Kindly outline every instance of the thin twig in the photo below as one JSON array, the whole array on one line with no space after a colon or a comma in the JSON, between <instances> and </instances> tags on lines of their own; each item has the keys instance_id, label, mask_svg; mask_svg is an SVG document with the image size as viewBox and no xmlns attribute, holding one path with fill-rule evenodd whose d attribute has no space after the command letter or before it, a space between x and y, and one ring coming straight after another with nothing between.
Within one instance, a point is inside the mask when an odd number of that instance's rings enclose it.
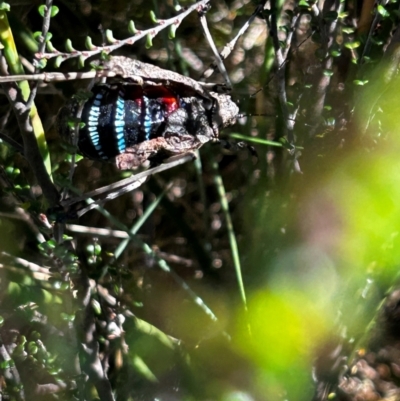
<instances>
[{"instance_id":1,"label":"thin twig","mask_svg":"<svg viewBox=\"0 0 400 401\"><path fill-rule=\"evenodd\" d=\"M94 70L86 72L71 73L49 72L45 72L37 74L16 75L0 76L0 83L15 82L23 81L27 80L32 81L55 82L69 81L73 80L86 79L98 78L107 77L114 77L117 75L115 72L107 70Z\"/></svg>"},{"instance_id":2,"label":"thin twig","mask_svg":"<svg viewBox=\"0 0 400 401\"><path fill-rule=\"evenodd\" d=\"M240 294L241 299L244 309L246 313L248 312L247 305L246 294L243 279L238 247L231 217L225 189L222 179L221 175L219 173L218 166L216 162L214 162L212 168L213 166L214 178L214 183L216 187L218 192L222 210L226 223L229 240L232 256L234 266Z\"/></svg>"},{"instance_id":3,"label":"thin twig","mask_svg":"<svg viewBox=\"0 0 400 401\"><path fill-rule=\"evenodd\" d=\"M276 73L277 74L278 96L281 109L285 125L285 129L284 136L287 136L289 142L293 147L295 142L293 133L294 123L294 118L289 112L287 103L286 84L286 60L289 50L282 52L281 46L279 40L277 22L277 11L275 5L275 0L271 4L271 11L270 30L272 37L275 53L276 63L279 68Z\"/></svg>"},{"instance_id":4,"label":"thin twig","mask_svg":"<svg viewBox=\"0 0 400 401\"><path fill-rule=\"evenodd\" d=\"M205 13L201 13L200 16L200 22L205 36L214 55L216 64L225 81L225 82L229 89L232 88L232 84L230 80L224 64L220 55L216 47L212 37L208 28L207 21L205 15Z\"/></svg>"},{"instance_id":5,"label":"thin twig","mask_svg":"<svg viewBox=\"0 0 400 401\"><path fill-rule=\"evenodd\" d=\"M244 34L258 14L263 10L267 1L266 0L262 0L248 20L242 27L237 34L230 42L226 44L222 50L219 55L222 60L225 60L230 54L233 50L239 38ZM207 79L212 75L217 67L217 61L213 62L203 74L203 78Z\"/></svg>"},{"instance_id":6,"label":"thin twig","mask_svg":"<svg viewBox=\"0 0 400 401\"><path fill-rule=\"evenodd\" d=\"M324 56L324 60L321 67L320 77L315 92L315 100L313 106L309 109L312 110L311 125L314 127L310 129L309 134L310 138L314 136L320 124L320 120L324 109L326 96L331 80L331 74L327 73L332 70L333 62L333 58L330 54L330 51L335 42L337 24L338 20L337 18L330 22L323 20L324 14L331 11L335 11L339 14L340 10L343 6L343 3L339 0L326 0L324 3L323 13L320 12L316 6L312 9L315 13L318 10L316 16L320 25L322 42L323 42L322 48Z\"/></svg>"},{"instance_id":7,"label":"thin twig","mask_svg":"<svg viewBox=\"0 0 400 401\"><path fill-rule=\"evenodd\" d=\"M39 39L39 53L43 53L45 50L46 42L46 38L49 31L51 15L52 7L53 0L46 0L45 13L43 18L42 29L42 33ZM29 110L32 106L37 93L38 87L41 82L37 82L31 89L26 105ZM35 72L38 72L38 68L35 68Z\"/></svg>"},{"instance_id":8,"label":"thin twig","mask_svg":"<svg viewBox=\"0 0 400 401\"><path fill-rule=\"evenodd\" d=\"M14 148L14 150L15 150L20 153L23 154L24 150L23 146L13 139L6 134L2 132L0 132L0 139L8 144Z\"/></svg>"},{"instance_id":9,"label":"thin twig","mask_svg":"<svg viewBox=\"0 0 400 401\"><path fill-rule=\"evenodd\" d=\"M34 56L38 59L51 59L57 57L61 57L63 61L73 58L79 57L88 58L101 53L108 54L125 45L132 45L137 41L147 36L153 38L161 31L169 26L173 26L178 27L186 16L195 10L201 12L211 0L201 0L187 8L187 9L180 14L169 19L163 20L158 20L158 26L142 31L137 31L135 35L126 39L120 40L114 40L112 44L105 46L97 47L99 46L93 46L92 50L79 51L75 50L69 53L56 51L46 53L44 52L38 53Z\"/></svg>"},{"instance_id":10,"label":"thin twig","mask_svg":"<svg viewBox=\"0 0 400 401\"><path fill-rule=\"evenodd\" d=\"M99 195L108 192L115 191L119 188L126 187L152 175L169 169L193 160L195 156L191 153L188 153L168 163L165 163L153 168L131 176L127 178L106 186L99 188L95 190L82 195L81 196L63 201L60 202L61 206L65 207L65 208L82 201Z\"/></svg>"},{"instance_id":11,"label":"thin twig","mask_svg":"<svg viewBox=\"0 0 400 401\"><path fill-rule=\"evenodd\" d=\"M44 275L51 276L50 269L49 267L43 267L19 257L16 257L4 251L0 253L3 257L5 257L9 260L15 265L16 265L20 266L33 273L40 273Z\"/></svg>"}]
</instances>

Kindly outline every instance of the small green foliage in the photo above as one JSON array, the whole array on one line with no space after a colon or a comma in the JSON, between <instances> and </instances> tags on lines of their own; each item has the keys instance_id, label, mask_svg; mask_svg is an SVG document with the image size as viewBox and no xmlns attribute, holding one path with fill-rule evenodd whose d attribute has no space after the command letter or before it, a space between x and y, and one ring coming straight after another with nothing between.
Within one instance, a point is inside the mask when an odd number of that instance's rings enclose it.
<instances>
[{"instance_id":1,"label":"small green foliage","mask_svg":"<svg viewBox=\"0 0 400 401\"><path fill-rule=\"evenodd\" d=\"M5 369L9 369L15 365L12 359L8 360L2 360L0 363L0 369L7 370Z\"/></svg>"},{"instance_id":2,"label":"small green foliage","mask_svg":"<svg viewBox=\"0 0 400 401\"><path fill-rule=\"evenodd\" d=\"M32 36L37 40L41 37L42 33L41 31L36 31L34 32L33 32Z\"/></svg>"},{"instance_id":3,"label":"small green foliage","mask_svg":"<svg viewBox=\"0 0 400 401\"><path fill-rule=\"evenodd\" d=\"M128 29L129 33L133 34L133 35L137 33L137 30L136 30L134 22L131 19L128 24Z\"/></svg>"},{"instance_id":4,"label":"small green foliage","mask_svg":"<svg viewBox=\"0 0 400 401\"><path fill-rule=\"evenodd\" d=\"M59 68L64 60L65 59L61 56L57 56L54 60L54 64L55 68ZM48 43L50 43L49 41Z\"/></svg>"},{"instance_id":5,"label":"small green foliage","mask_svg":"<svg viewBox=\"0 0 400 401\"><path fill-rule=\"evenodd\" d=\"M95 314L97 315L101 315L101 307L100 303L95 299L93 297L91 300L91 305L93 309Z\"/></svg>"},{"instance_id":6,"label":"small green foliage","mask_svg":"<svg viewBox=\"0 0 400 401\"><path fill-rule=\"evenodd\" d=\"M386 9L385 7L380 4L377 7L377 12L384 18L386 18L390 16L390 14Z\"/></svg>"},{"instance_id":7,"label":"small green foliage","mask_svg":"<svg viewBox=\"0 0 400 401\"><path fill-rule=\"evenodd\" d=\"M305 7L309 8L310 6L310 4L305 0L300 0L299 5L301 7Z\"/></svg>"},{"instance_id":8,"label":"small green foliage","mask_svg":"<svg viewBox=\"0 0 400 401\"><path fill-rule=\"evenodd\" d=\"M7 293L13 296L17 296L21 293L21 289L20 285L14 282L10 282L8 286Z\"/></svg>"},{"instance_id":9,"label":"small green foliage","mask_svg":"<svg viewBox=\"0 0 400 401\"><path fill-rule=\"evenodd\" d=\"M323 71L323 75L326 76L330 77L335 73L331 70L327 69Z\"/></svg>"},{"instance_id":10,"label":"small green foliage","mask_svg":"<svg viewBox=\"0 0 400 401\"><path fill-rule=\"evenodd\" d=\"M171 39L174 39L176 34L177 28L178 30L178 25L172 24L170 27L168 36L170 40Z\"/></svg>"},{"instance_id":11,"label":"small green foliage","mask_svg":"<svg viewBox=\"0 0 400 401\"><path fill-rule=\"evenodd\" d=\"M38 7L38 11L41 16L44 17L46 13L47 9L46 5L41 5ZM54 17L59 13L59 9L58 7L53 5L51 8L50 15L50 17Z\"/></svg>"},{"instance_id":12,"label":"small green foliage","mask_svg":"<svg viewBox=\"0 0 400 401\"><path fill-rule=\"evenodd\" d=\"M116 42L117 40L113 37L113 33L112 30L108 29L105 32L105 34L107 42L112 44Z\"/></svg>"},{"instance_id":13,"label":"small green foliage","mask_svg":"<svg viewBox=\"0 0 400 401\"><path fill-rule=\"evenodd\" d=\"M96 48L96 46L94 46L92 42L92 38L89 36L87 36L85 40L85 46L88 50L92 50Z\"/></svg>"},{"instance_id":14,"label":"small green foliage","mask_svg":"<svg viewBox=\"0 0 400 401\"><path fill-rule=\"evenodd\" d=\"M355 41L353 42L349 42L345 43L345 45L344 46L349 49L354 49L358 48L361 44L359 41Z\"/></svg>"},{"instance_id":15,"label":"small green foliage","mask_svg":"<svg viewBox=\"0 0 400 401\"><path fill-rule=\"evenodd\" d=\"M82 55L81 54L78 58L78 64L79 68L83 68L85 65L85 63L86 57L85 57Z\"/></svg>"},{"instance_id":16,"label":"small green foliage","mask_svg":"<svg viewBox=\"0 0 400 401\"><path fill-rule=\"evenodd\" d=\"M32 341L27 344L27 352L31 355L35 355L38 351L38 347L35 341Z\"/></svg>"},{"instance_id":17,"label":"small green foliage","mask_svg":"<svg viewBox=\"0 0 400 401\"><path fill-rule=\"evenodd\" d=\"M49 39L47 42L46 40L46 47L47 51L51 52L55 52L56 50L54 46L53 45ZM61 57L60 55L59 57Z\"/></svg>"},{"instance_id":18,"label":"small green foliage","mask_svg":"<svg viewBox=\"0 0 400 401\"><path fill-rule=\"evenodd\" d=\"M41 5L38 7L38 11L42 18L43 17L44 17L47 10L47 9L46 5Z\"/></svg>"},{"instance_id":19,"label":"small green foliage","mask_svg":"<svg viewBox=\"0 0 400 401\"><path fill-rule=\"evenodd\" d=\"M53 5L51 8L51 12L50 16L53 17L55 17L59 12L59 8L57 6Z\"/></svg>"},{"instance_id":20,"label":"small green foliage","mask_svg":"<svg viewBox=\"0 0 400 401\"><path fill-rule=\"evenodd\" d=\"M146 34L146 46L145 44L146 49L148 49L152 47L153 45L152 39L152 35L148 34L147 36Z\"/></svg>"},{"instance_id":21,"label":"small green foliage","mask_svg":"<svg viewBox=\"0 0 400 401\"><path fill-rule=\"evenodd\" d=\"M43 58L41 59L37 61L36 60L35 66L40 69L44 69L46 67L47 63L47 59Z\"/></svg>"},{"instance_id":22,"label":"small green foliage","mask_svg":"<svg viewBox=\"0 0 400 401\"><path fill-rule=\"evenodd\" d=\"M73 48L72 43L73 42L69 39L67 39L65 43L65 47L66 51L72 53L72 52L76 52L77 51Z\"/></svg>"},{"instance_id":23,"label":"small green foliage","mask_svg":"<svg viewBox=\"0 0 400 401\"><path fill-rule=\"evenodd\" d=\"M54 376L58 375L61 371L61 369L59 368L52 367L54 368L49 368L48 371L49 374L53 376Z\"/></svg>"},{"instance_id":24,"label":"small green foliage","mask_svg":"<svg viewBox=\"0 0 400 401\"><path fill-rule=\"evenodd\" d=\"M354 80L353 82L354 84L359 86L363 86L369 82L368 80Z\"/></svg>"},{"instance_id":25,"label":"small green foliage","mask_svg":"<svg viewBox=\"0 0 400 401\"><path fill-rule=\"evenodd\" d=\"M0 2L0 11L4 11L9 12L10 10L10 5L8 3L4 2Z\"/></svg>"},{"instance_id":26,"label":"small green foliage","mask_svg":"<svg viewBox=\"0 0 400 401\"><path fill-rule=\"evenodd\" d=\"M336 121L334 117L330 117L326 119L325 124L327 126L331 127L335 126L335 123Z\"/></svg>"},{"instance_id":27,"label":"small green foliage","mask_svg":"<svg viewBox=\"0 0 400 401\"><path fill-rule=\"evenodd\" d=\"M69 322L73 322L75 319L75 314L73 314L61 313L60 315L62 319L63 320Z\"/></svg>"},{"instance_id":28,"label":"small green foliage","mask_svg":"<svg viewBox=\"0 0 400 401\"><path fill-rule=\"evenodd\" d=\"M151 10L149 14L150 14L150 19L153 21L151 22L157 23L159 22L154 12L154 11Z\"/></svg>"},{"instance_id":29,"label":"small green foliage","mask_svg":"<svg viewBox=\"0 0 400 401\"><path fill-rule=\"evenodd\" d=\"M382 46L384 43L384 41L378 37L374 38L376 37L372 37L371 40L372 43L378 46Z\"/></svg>"}]
</instances>

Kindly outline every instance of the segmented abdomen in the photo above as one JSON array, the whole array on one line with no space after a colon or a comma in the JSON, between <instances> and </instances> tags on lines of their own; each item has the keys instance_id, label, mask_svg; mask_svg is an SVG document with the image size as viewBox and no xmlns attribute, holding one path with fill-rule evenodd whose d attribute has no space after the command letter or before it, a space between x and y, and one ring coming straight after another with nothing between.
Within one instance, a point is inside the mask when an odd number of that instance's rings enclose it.
<instances>
[{"instance_id":1,"label":"segmented abdomen","mask_svg":"<svg viewBox=\"0 0 400 401\"><path fill-rule=\"evenodd\" d=\"M80 129L78 147L83 154L90 158L107 160L119 154L124 153L125 149L139 143L163 135L165 123L169 115L181 106L178 96L164 86L149 86L145 88L135 84L125 83L120 83L115 85L96 85L92 90L93 96L85 103L82 114L82 121L86 125Z\"/></svg>"}]
</instances>

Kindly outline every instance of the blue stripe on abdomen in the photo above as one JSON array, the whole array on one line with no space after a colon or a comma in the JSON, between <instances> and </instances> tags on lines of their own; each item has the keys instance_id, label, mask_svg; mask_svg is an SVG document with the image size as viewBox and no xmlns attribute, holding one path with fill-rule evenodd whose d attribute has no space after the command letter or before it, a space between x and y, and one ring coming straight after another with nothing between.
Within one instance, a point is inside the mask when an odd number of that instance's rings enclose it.
<instances>
[{"instance_id":1,"label":"blue stripe on abdomen","mask_svg":"<svg viewBox=\"0 0 400 401\"><path fill-rule=\"evenodd\" d=\"M123 93L119 91L119 95L116 102L115 112L114 129L116 137L117 146L119 153L123 153L126 148L125 133L125 101L122 97Z\"/></svg>"}]
</instances>

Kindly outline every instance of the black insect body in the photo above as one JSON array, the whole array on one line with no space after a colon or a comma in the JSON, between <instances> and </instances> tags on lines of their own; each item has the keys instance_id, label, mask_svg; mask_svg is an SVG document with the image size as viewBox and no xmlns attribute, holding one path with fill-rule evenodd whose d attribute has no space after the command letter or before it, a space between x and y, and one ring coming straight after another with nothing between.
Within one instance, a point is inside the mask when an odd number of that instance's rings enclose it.
<instances>
[{"instance_id":1,"label":"black insect body","mask_svg":"<svg viewBox=\"0 0 400 401\"><path fill-rule=\"evenodd\" d=\"M173 112L183 106L179 98L170 92L167 88L160 86L152 86L145 89L141 86L124 82L113 85L96 85L92 91L92 97L85 103L82 115L82 120L86 124L80 131L78 146L81 152L86 156L93 159L108 160L126 151L126 149L143 142L162 136L166 123Z\"/></svg>"},{"instance_id":2,"label":"black insect body","mask_svg":"<svg viewBox=\"0 0 400 401\"><path fill-rule=\"evenodd\" d=\"M100 160L114 160L118 169L125 170L137 166L148 160L158 162L173 155L182 154L197 149L207 142L218 139L219 130L235 123L238 113L238 108L228 95L207 90L196 81L173 72L123 57L114 57L104 66L120 76L110 80L105 84L98 84L93 87L91 96L84 104L81 117L84 127L80 129L77 142L80 152L89 158ZM61 134L72 142L71 130L66 122L80 109L77 100L72 99L60 113L59 122Z\"/></svg>"}]
</instances>

